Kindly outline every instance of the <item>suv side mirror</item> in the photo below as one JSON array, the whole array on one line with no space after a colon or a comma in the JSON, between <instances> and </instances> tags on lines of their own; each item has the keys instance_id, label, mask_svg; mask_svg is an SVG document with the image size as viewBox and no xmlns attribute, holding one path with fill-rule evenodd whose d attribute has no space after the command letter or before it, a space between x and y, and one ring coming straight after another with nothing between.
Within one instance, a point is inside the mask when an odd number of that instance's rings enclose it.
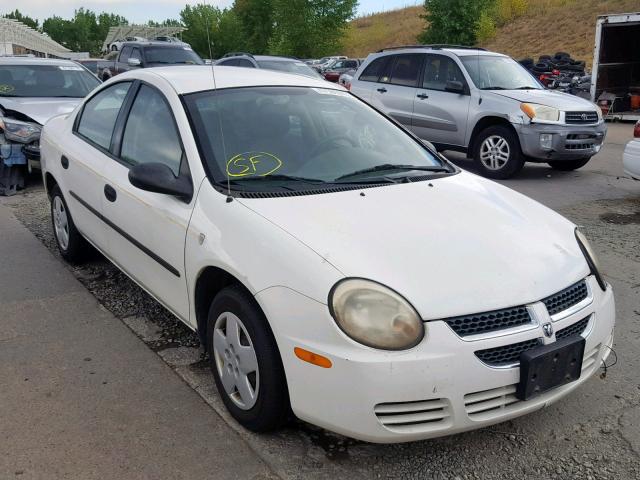
<instances>
[{"instance_id":1,"label":"suv side mirror","mask_svg":"<svg viewBox=\"0 0 640 480\"><path fill-rule=\"evenodd\" d=\"M129 180L132 185L142 190L157 193L171 195L175 196L187 201L190 201L193 195L193 186L189 177L185 176L175 177L172 170L166 165L162 163L146 163L137 165L131 168L128 175Z\"/></svg>"},{"instance_id":2,"label":"suv side mirror","mask_svg":"<svg viewBox=\"0 0 640 480\"><path fill-rule=\"evenodd\" d=\"M136 58L129 58L127 61L128 65L130 66L137 67L141 65L141 63L140 59Z\"/></svg>"},{"instance_id":3,"label":"suv side mirror","mask_svg":"<svg viewBox=\"0 0 640 480\"><path fill-rule=\"evenodd\" d=\"M445 91L452 93L464 94L465 92L464 84L460 81L459 81L450 80L446 82L445 87Z\"/></svg>"}]
</instances>

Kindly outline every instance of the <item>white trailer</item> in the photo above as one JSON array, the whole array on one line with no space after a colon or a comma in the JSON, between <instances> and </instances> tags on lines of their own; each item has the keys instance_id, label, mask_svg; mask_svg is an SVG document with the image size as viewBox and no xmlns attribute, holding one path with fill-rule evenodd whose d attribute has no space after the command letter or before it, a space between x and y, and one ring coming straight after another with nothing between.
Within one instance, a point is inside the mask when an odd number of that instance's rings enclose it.
<instances>
[{"instance_id":1,"label":"white trailer","mask_svg":"<svg viewBox=\"0 0 640 480\"><path fill-rule=\"evenodd\" d=\"M640 94L640 12L623 14L604 15L597 17L591 91L591 100L596 102L602 93L606 92L615 98L606 118L617 120L640 120L640 109L632 110L630 103L630 94Z\"/></svg>"}]
</instances>

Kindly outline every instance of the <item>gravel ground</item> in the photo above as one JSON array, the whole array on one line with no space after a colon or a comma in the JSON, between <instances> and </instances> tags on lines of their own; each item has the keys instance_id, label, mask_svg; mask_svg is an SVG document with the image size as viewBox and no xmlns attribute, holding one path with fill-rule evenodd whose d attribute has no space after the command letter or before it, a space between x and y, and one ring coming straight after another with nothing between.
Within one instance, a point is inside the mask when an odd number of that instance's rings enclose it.
<instances>
[{"instance_id":1,"label":"gravel ground","mask_svg":"<svg viewBox=\"0 0 640 480\"><path fill-rule=\"evenodd\" d=\"M193 333L96 252L95 258L86 265L68 267L102 304L131 328L213 406L283 478L308 478L496 479L640 479L640 445L638 441L640 401L639 356L619 355L625 363L618 376L612 372L607 376L594 377L580 391L545 410L486 429L436 440L386 446L368 444L333 435L320 429L298 422L276 434L257 436L240 429L227 415L217 394ZM562 213L583 227L601 250L629 261L623 272L614 272L609 277L636 298L640 287L640 199L628 200L604 200L562 209ZM2 199L3 203L11 207L18 219L59 258L50 226L48 201L41 188L36 185L18 196ZM624 346L632 351L640 338L640 306L634 309L624 309L630 322L624 331Z\"/></svg>"}]
</instances>

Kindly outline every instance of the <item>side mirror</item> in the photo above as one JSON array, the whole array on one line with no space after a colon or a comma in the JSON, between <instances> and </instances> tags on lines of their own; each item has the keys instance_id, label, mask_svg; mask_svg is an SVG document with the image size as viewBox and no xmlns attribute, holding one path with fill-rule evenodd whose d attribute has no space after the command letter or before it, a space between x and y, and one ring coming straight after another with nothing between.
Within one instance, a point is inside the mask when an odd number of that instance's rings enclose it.
<instances>
[{"instance_id":1,"label":"side mirror","mask_svg":"<svg viewBox=\"0 0 640 480\"><path fill-rule=\"evenodd\" d=\"M130 183L137 188L146 191L175 196L187 201L190 201L193 195L193 187L190 178L182 176L176 178L171 170L167 165L160 163L147 163L135 166L130 169L128 176Z\"/></svg>"},{"instance_id":2,"label":"side mirror","mask_svg":"<svg viewBox=\"0 0 640 480\"><path fill-rule=\"evenodd\" d=\"M450 80L446 82L445 87L445 91L452 93L464 94L465 92L464 84L460 81L454 81Z\"/></svg>"},{"instance_id":3,"label":"side mirror","mask_svg":"<svg viewBox=\"0 0 640 480\"><path fill-rule=\"evenodd\" d=\"M127 62L129 66L139 67L141 64L141 63L140 59L136 58L129 58Z\"/></svg>"}]
</instances>

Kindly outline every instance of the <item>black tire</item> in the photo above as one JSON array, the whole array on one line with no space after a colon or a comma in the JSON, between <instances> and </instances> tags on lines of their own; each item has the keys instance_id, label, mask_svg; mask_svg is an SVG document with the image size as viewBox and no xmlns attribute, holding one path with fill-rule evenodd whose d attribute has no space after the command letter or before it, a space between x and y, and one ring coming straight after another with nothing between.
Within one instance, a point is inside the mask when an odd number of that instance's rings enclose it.
<instances>
[{"instance_id":1,"label":"black tire","mask_svg":"<svg viewBox=\"0 0 640 480\"><path fill-rule=\"evenodd\" d=\"M541 62L546 62L550 60L551 60L552 57L549 55L540 55L538 61Z\"/></svg>"},{"instance_id":2,"label":"black tire","mask_svg":"<svg viewBox=\"0 0 640 480\"><path fill-rule=\"evenodd\" d=\"M554 169L561 171L571 171L579 169L586 165L590 161L591 157L581 159L573 160L567 160L551 161L547 163Z\"/></svg>"},{"instance_id":3,"label":"black tire","mask_svg":"<svg viewBox=\"0 0 640 480\"><path fill-rule=\"evenodd\" d=\"M503 125L493 125L481 131L474 141L474 160L481 174L486 177L494 179L506 179L512 177L521 170L525 162L517 135L511 128ZM481 158L481 152L484 143L489 137L494 137L504 139L508 145L508 158L504 164L498 168L492 169L485 165Z\"/></svg>"},{"instance_id":4,"label":"black tire","mask_svg":"<svg viewBox=\"0 0 640 480\"><path fill-rule=\"evenodd\" d=\"M560 51L561 52L556 52L555 55L556 58L570 58L570 54L569 53Z\"/></svg>"},{"instance_id":5,"label":"black tire","mask_svg":"<svg viewBox=\"0 0 640 480\"><path fill-rule=\"evenodd\" d=\"M78 231L76 227L63 195L58 185L55 185L51 192L51 215L53 234L57 245L61 255L67 262L74 264L79 264L86 260L91 249L90 245ZM66 242L59 237L60 233L56 226L56 208L58 199L60 201L65 212L67 221L66 229L64 229L68 234L68 239Z\"/></svg>"},{"instance_id":6,"label":"black tire","mask_svg":"<svg viewBox=\"0 0 640 480\"><path fill-rule=\"evenodd\" d=\"M207 324L207 344L210 365L218 391L227 409L236 420L247 429L256 432L265 432L274 430L282 426L290 417L290 405L284 368L276 342L267 320L253 297L240 286L232 286L224 289L216 295L209 310ZM224 388L217 366L216 355L214 351L214 332L217 319L225 312L230 312L240 319L245 328L256 355L259 381L255 403L250 409L243 409L236 405Z\"/></svg>"}]
</instances>

